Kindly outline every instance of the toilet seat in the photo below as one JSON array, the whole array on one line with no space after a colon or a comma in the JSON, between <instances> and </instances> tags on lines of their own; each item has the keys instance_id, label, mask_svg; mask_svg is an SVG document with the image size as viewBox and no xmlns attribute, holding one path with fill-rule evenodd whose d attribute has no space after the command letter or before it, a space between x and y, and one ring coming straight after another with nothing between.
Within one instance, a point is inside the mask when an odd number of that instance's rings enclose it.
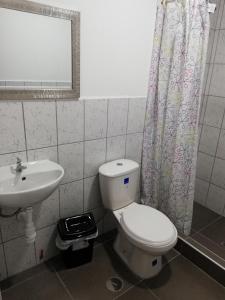
<instances>
[{"instance_id":1,"label":"toilet seat","mask_svg":"<svg viewBox=\"0 0 225 300\"><path fill-rule=\"evenodd\" d=\"M165 252L175 245L177 240L177 231L175 227L166 215L157 210L149 206L133 203L121 210L120 215L121 216L120 221L121 226L124 231L129 239L133 243L138 247L144 250L149 252L159 254Z\"/></svg>"}]
</instances>

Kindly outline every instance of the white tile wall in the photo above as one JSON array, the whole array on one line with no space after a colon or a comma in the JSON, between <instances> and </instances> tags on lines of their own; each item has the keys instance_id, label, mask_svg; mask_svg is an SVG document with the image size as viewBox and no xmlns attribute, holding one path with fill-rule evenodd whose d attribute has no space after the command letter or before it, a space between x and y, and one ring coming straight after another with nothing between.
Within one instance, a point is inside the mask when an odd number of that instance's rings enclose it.
<instances>
[{"instance_id":1,"label":"white tile wall","mask_svg":"<svg viewBox=\"0 0 225 300\"><path fill-rule=\"evenodd\" d=\"M102 206L102 202L100 194L99 180L98 176L94 176L94 177L85 178L84 181L84 211L89 211L98 207Z\"/></svg>"},{"instance_id":2,"label":"white tile wall","mask_svg":"<svg viewBox=\"0 0 225 300\"><path fill-rule=\"evenodd\" d=\"M220 129L209 126L204 125L202 129L201 137L200 141L199 148L200 151L211 155L215 155L218 141L220 130Z\"/></svg>"},{"instance_id":3,"label":"white tile wall","mask_svg":"<svg viewBox=\"0 0 225 300\"><path fill-rule=\"evenodd\" d=\"M85 104L85 139L87 140L98 139L106 137L107 129L107 111L108 107L107 100L102 99L104 100L94 100L86 101Z\"/></svg>"},{"instance_id":4,"label":"white tile wall","mask_svg":"<svg viewBox=\"0 0 225 300\"><path fill-rule=\"evenodd\" d=\"M209 183L203 180L196 178L196 182L195 195L195 201L203 205L205 205L206 199L208 193Z\"/></svg>"},{"instance_id":5,"label":"white tile wall","mask_svg":"<svg viewBox=\"0 0 225 300\"><path fill-rule=\"evenodd\" d=\"M3 153L17 152L20 151L25 150L25 140L23 120L22 104L18 102L2 102L0 106L0 154Z\"/></svg>"},{"instance_id":6,"label":"white tile wall","mask_svg":"<svg viewBox=\"0 0 225 300\"><path fill-rule=\"evenodd\" d=\"M108 129L107 136L114 136L126 134L127 130L127 122L128 104L128 100L126 99L111 99L109 100L108 109Z\"/></svg>"},{"instance_id":7,"label":"white tile wall","mask_svg":"<svg viewBox=\"0 0 225 300\"><path fill-rule=\"evenodd\" d=\"M197 177L204 180L209 181L211 176L212 169L213 167L214 159L213 157L208 155L204 153L199 152L198 154L197 167Z\"/></svg>"},{"instance_id":8,"label":"white tile wall","mask_svg":"<svg viewBox=\"0 0 225 300\"><path fill-rule=\"evenodd\" d=\"M109 161L115 160L120 158L124 158L125 157L126 141L126 135L122 135L122 136L109 137L107 140L107 149L106 160Z\"/></svg>"},{"instance_id":9,"label":"white tile wall","mask_svg":"<svg viewBox=\"0 0 225 300\"><path fill-rule=\"evenodd\" d=\"M5 259L4 254L3 245L0 245L0 281L5 279L7 277L7 273Z\"/></svg>"},{"instance_id":10,"label":"white tile wall","mask_svg":"<svg viewBox=\"0 0 225 300\"><path fill-rule=\"evenodd\" d=\"M28 157L28 161L33 161L37 160L48 159L55 162L58 162L58 156L57 147L55 146L51 147L43 148L40 149L30 150L27 151ZM21 158L20 155L19 157Z\"/></svg>"},{"instance_id":11,"label":"white tile wall","mask_svg":"<svg viewBox=\"0 0 225 300\"><path fill-rule=\"evenodd\" d=\"M130 99L129 102L128 124L127 132L130 133L132 133L143 132L145 119L146 103L146 98L141 98L139 99Z\"/></svg>"},{"instance_id":12,"label":"white tile wall","mask_svg":"<svg viewBox=\"0 0 225 300\"><path fill-rule=\"evenodd\" d=\"M0 245L0 279L15 274L43 261L56 254L55 243L55 232L56 224L59 218L81 213L85 211L92 212L98 222L99 235L115 227L114 219L109 214L105 215L99 188L98 175L98 168L103 162L125 157L134 159L140 162L141 158L145 107L145 98L129 99L125 98L123 99L95 99L76 101L67 100L63 101L40 101L0 102L0 166L15 163L17 155L24 161L28 160L49 159L60 163L65 168L65 176L58 190L42 203L34 206L34 221L37 228L37 238L35 244L27 246L23 238L24 234L23 223L14 218L4 219L0 218L1 232L4 248Z\"/></svg>"},{"instance_id":13,"label":"white tile wall","mask_svg":"<svg viewBox=\"0 0 225 300\"><path fill-rule=\"evenodd\" d=\"M79 143L69 144L63 145L59 145L58 149L59 153L59 162L64 169L65 170L65 174L63 179L62 182L63 183L69 182L83 178L83 146L84 146L83 142Z\"/></svg>"},{"instance_id":14,"label":"white tile wall","mask_svg":"<svg viewBox=\"0 0 225 300\"><path fill-rule=\"evenodd\" d=\"M200 119L200 124L203 124L201 132L197 164L197 174L195 196L195 200L221 215L225 214L224 208L225 204L225 120L224 116L225 112L225 84L224 86L225 72L225 20L224 1L217 0L217 10L214 15L210 14L211 22L211 29L209 41L207 63L206 70L210 70L205 75L206 88L202 90L204 91L202 107Z\"/></svg>"},{"instance_id":15,"label":"white tile wall","mask_svg":"<svg viewBox=\"0 0 225 300\"><path fill-rule=\"evenodd\" d=\"M126 157L130 159L134 160L140 163L141 162L142 150L143 137L143 133L138 133L134 134L131 134L127 135L126 150Z\"/></svg>"},{"instance_id":16,"label":"white tile wall","mask_svg":"<svg viewBox=\"0 0 225 300\"><path fill-rule=\"evenodd\" d=\"M71 143L76 142L83 141L84 139L84 103L83 101L77 102L79 101L61 101L57 102L57 111L58 133L58 143L61 144Z\"/></svg>"},{"instance_id":17,"label":"white tile wall","mask_svg":"<svg viewBox=\"0 0 225 300\"><path fill-rule=\"evenodd\" d=\"M11 276L16 274L26 269L33 267L36 263L34 244L26 244L26 243L23 237L21 238L17 238L5 243L4 246L5 255L6 259L6 263L8 272L8 276Z\"/></svg>"},{"instance_id":18,"label":"white tile wall","mask_svg":"<svg viewBox=\"0 0 225 300\"><path fill-rule=\"evenodd\" d=\"M28 149L32 149L45 147L52 146L57 144L56 116L56 109L54 101L38 102L31 102L27 101L29 102L24 102L24 113L26 133L27 147Z\"/></svg>"},{"instance_id":19,"label":"white tile wall","mask_svg":"<svg viewBox=\"0 0 225 300\"><path fill-rule=\"evenodd\" d=\"M209 192L208 195L206 204L208 208L209 208L215 212L222 215L224 211L225 201L225 190L212 184L210 184Z\"/></svg>"},{"instance_id":20,"label":"white tile wall","mask_svg":"<svg viewBox=\"0 0 225 300\"><path fill-rule=\"evenodd\" d=\"M101 165L105 162L106 158L106 139L100 139L98 140L86 141L85 144L85 161L84 172L84 176L87 177L93 176L98 174L98 170L100 165Z\"/></svg>"},{"instance_id":21,"label":"white tile wall","mask_svg":"<svg viewBox=\"0 0 225 300\"><path fill-rule=\"evenodd\" d=\"M37 235L35 243L35 249L36 253L37 263L40 263L53 257L59 253L58 249L56 248L55 241L57 233L57 230L56 225L53 225L42 229L37 232Z\"/></svg>"},{"instance_id":22,"label":"white tile wall","mask_svg":"<svg viewBox=\"0 0 225 300\"><path fill-rule=\"evenodd\" d=\"M74 215L78 214L83 213L83 180L79 180L81 181L77 181L65 184L60 186L60 217L63 218Z\"/></svg>"}]
</instances>

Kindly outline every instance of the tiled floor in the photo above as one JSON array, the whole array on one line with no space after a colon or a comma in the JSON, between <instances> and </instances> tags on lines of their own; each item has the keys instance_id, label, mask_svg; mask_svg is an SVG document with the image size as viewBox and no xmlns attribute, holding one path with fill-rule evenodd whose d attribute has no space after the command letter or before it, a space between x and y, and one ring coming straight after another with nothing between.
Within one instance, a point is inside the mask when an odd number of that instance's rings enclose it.
<instances>
[{"instance_id":1,"label":"tiled floor","mask_svg":"<svg viewBox=\"0 0 225 300\"><path fill-rule=\"evenodd\" d=\"M225 218L217 214L205 207L204 207L197 203L195 203L194 208L193 220L192 225L192 232L190 237L186 238L189 242L198 248L212 258L225 267Z\"/></svg>"},{"instance_id":2,"label":"tiled floor","mask_svg":"<svg viewBox=\"0 0 225 300\"><path fill-rule=\"evenodd\" d=\"M43 300L47 299L62 300L106 300L111 299L132 300L136 299L145 300L145 299L152 300L160 299L165 300L220 300L225 299L225 288L220 285L197 267L174 250L169 253L164 259L164 268L158 276L150 280L141 281L128 270L113 251L112 246L112 242L109 241L103 245L100 244L94 248L94 257L92 262L77 268L71 269L65 269L60 259L57 258L47 263L7 280L1 284L3 291L3 300ZM112 292L106 288L106 281L113 276L121 277L124 283L123 288L118 292Z\"/></svg>"}]
</instances>

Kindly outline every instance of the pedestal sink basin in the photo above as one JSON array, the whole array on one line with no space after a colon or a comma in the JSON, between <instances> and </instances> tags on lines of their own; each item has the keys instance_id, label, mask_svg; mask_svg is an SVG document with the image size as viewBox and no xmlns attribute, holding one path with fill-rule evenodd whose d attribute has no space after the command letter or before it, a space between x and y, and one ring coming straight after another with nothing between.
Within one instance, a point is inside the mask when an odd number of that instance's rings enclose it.
<instances>
[{"instance_id":1,"label":"pedestal sink basin","mask_svg":"<svg viewBox=\"0 0 225 300\"><path fill-rule=\"evenodd\" d=\"M30 162L22 164L27 168L19 172L15 172L15 165L0 167L0 207L23 208L30 207L37 203L42 201L49 197L52 193L57 187L62 179L64 175L64 171L62 167L56 163L49 160L42 160L38 161Z\"/></svg>"}]
</instances>

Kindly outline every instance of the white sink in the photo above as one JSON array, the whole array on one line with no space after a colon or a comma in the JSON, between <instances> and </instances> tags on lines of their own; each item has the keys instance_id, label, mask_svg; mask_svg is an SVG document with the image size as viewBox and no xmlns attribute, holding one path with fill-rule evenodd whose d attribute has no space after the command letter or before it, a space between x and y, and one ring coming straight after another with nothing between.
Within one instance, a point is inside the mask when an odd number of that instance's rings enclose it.
<instances>
[{"instance_id":1,"label":"white sink","mask_svg":"<svg viewBox=\"0 0 225 300\"><path fill-rule=\"evenodd\" d=\"M21 172L15 172L15 165L11 165L3 167L0 167L0 207L22 208L29 207L48 198L57 187L62 179L64 175L64 171L62 167L56 163L49 160L41 160L22 164L27 167Z\"/></svg>"}]
</instances>

